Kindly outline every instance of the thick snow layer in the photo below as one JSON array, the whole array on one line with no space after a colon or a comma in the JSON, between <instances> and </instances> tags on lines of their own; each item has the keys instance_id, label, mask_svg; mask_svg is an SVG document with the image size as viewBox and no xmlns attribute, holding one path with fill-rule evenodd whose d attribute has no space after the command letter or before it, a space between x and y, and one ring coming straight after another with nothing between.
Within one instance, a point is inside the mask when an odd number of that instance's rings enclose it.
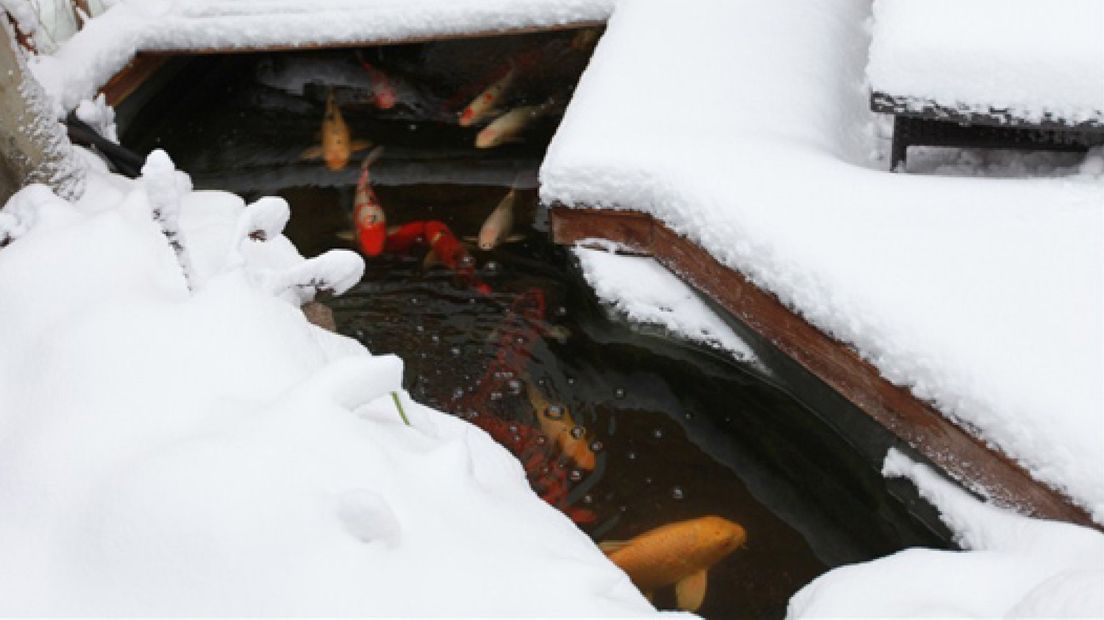
<instances>
[{"instance_id":1,"label":"thick snow layer","mask_svg":"<svg viewBox=\"0 0 1104 620\"><path fill-rule=\"evenodd\" d=\"M956 552L912 548L875 561L835 569L813 581L791 598L788 617L1086 617L1104 618L1104 534L1096 530L1058 522L1031 519L979 502L925 466L913 462L895 450L889 451L883 471L889 477L906 477L915 483L923 496L939 508L942 518L955 534L957 541L966 551Z\"/></svg>"},{"instance_id":2,"label":"thick snow layer","mask_svg":"<svg viewBox=\"0 0 1104 620\"><path fill-rule=\"evenodd\" d=\"M653 611L628 580L569 520L531 493L519 463L475 426L412 402L400 389L402 362L393 356L371 356L359 343L308 325L296 304L274 296L264 285L268 273L295 272L306 263L279 232L287 209L269 199L246 207L238 197L217 191L180 194L179 232L191 258L193 294L188 292L176 255L151 215L150 186L99 171L89 172L86 196L74 206L39 185L25 188L0 211L14 240L0 251L0 546L0 615L52 615L640 615ZM396 391L413 426L403 425L390 396ZM242 237L245 231L269 235L264 242ZM172 164L166 158L152 166L165 174Z\"/></svg>"},{"instance_id":3,"label":"thick snow layer","mask_svg":"<svg viewBox=\"0 0 1104 620\"><path fill-rule=\"evenodd\" d=\"M298 46L351 43L537 27L550 27L605 20L612 10L613 0L313 0L306 4L298 0L121 0L78 32L51 55L39 57L32 69L62 110L72 109L83 99L88 99L140 50L181 50L217 47Z\"/></svg>"},{"instance_id":4,"label":"thick snow layer","mask_svg":"<svg viewBox=\"0 0 1104 620\"><path fill-rule=\"evenodd\" d=\"M1064 0L1058 4L1041 0L928 0L924 2L876 1L874 5L874 25L868 72L872 89L892 95L969 111L1006 110L1022 119L1039 120L1047 113L1071 123L1093 120L1104 124L1104 0Z\"/></svg>"},{"instance_id":5,"label":"thick snow layer","mask_svg":"<svg viewBox=\"0 0 1104 620\"><path fill-rule=\"evenodd\" d=\"M618 6L554 138L541 171L543 201L568 205L631 208L650 213L773 293L820 328L853 346L891 381L905 386L952 418L974 428L1042 480L1070 495L1104 524L1104 228L1104 153L1098 151L1060 177L1004 178L894 174L874 169L880 146L863 82L870 4L862 0L800 2L695 0L688 3L625 3Z\"/></svg>"},{"instance_id":6,"label":"thick snow layer","mask_svg":"<svg viewBox=\"0 0 1104 620\"><path fill-rule=\"evenodd\" d=\"M750 361L756 358L750 347L688 286L651 258L618 255L613 252L575 247L574 252L579 260L585 278L600 300L611 305L631 321L661 326L675 334L725 351L742 361Z\"/></svg>"}]
</instances>

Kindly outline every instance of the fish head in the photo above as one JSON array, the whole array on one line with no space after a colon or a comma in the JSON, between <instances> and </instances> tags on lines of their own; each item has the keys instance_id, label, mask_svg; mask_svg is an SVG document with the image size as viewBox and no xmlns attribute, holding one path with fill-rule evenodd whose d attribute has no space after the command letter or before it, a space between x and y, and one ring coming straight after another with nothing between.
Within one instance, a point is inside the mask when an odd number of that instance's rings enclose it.
<instances>
[{"instance_id":1,"label":"fish head","mask_svg":"<svg viewBox=\"0 0 1104 620\"><path fill-rule=\"evenodd\" d=\"M492 127L488 126L479 132L476 137L475 144L476 148L492 148L501 144L502 139L500 133Z\"/></svg>"},{"instance_id":2,"label":"fish head","mask_svg":"<svg viewBox=\"0 0 1104 620\"><path fill-rule=\"evenodd\" d=\"M481 229L478 238L478 247L482 250L487 251L492 250L497 246L499 235L499 230L497 226L492 223L486 223Z\"/></svg>"},{"instance_id":3,"label":"fish head","mask_svg":"<svg viewBox=\"0 0 1104 620\"><path fill-rule=\"evenodd\" d=\"M715 555L719 558L726 556L740 547L747 541L747 531L739 524L718 516L706 516L695 520L698 532L698 537L702 547L709 550L711 555Z\"/></svg>"}]
</instances>

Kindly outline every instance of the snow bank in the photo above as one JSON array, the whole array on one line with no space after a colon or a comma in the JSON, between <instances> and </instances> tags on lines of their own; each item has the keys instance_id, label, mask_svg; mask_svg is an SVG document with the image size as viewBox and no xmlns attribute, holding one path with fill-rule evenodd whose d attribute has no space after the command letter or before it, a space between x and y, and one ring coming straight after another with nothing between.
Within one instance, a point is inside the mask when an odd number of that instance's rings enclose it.
<instances>
[{"instance_id":1,"label":"snow bank","mask_svg":"<svg viewBox=\"0 0 1104 620\"><path fill-rule=\"evenodd\" d=\"M612 10L613 0L315 0L306 5L298 0L122 0L94 19L50 56L40 56L31 68L63 110L73 109L82 99L88 99L139 51L169 51L216 47L301 46L449 35L511 29L542 28L606 20Z\"/></svg>"},{"instance_id":2,"label":"snow bank","mask_svg":"<svg viewBox=\"0 0 1104 620\"><path fill-rule=\"evenodd\" d=\"M660 326L680 336L727 352L739 361L751 361L755 359L753 351L692 289L651 258L618 255L613 252L575 247L574 252L580 262L584 277L601 301L611 305L631 321Z\"/></svg>"},{"instance_id":3,"label":"snow bank","mask_svg":"<svg viewBox=\"0 0 1104 620\"><path fill-rule=\"evenodd\" d=\"M873 90L913 100L916 104L933 103L965 111L1007 110L1015 116L1038 122L1048 114L1071 123L1090 121L1104 124L1104 3L1099 0L1065 0L1059 4L1037 0L933 0L921 3L877 0L874 5L874 26L868 73Z\"/></svg>"},{"instance_id":4,"label":"snow bank","mask_svg":"<svg viewBox=\"0 0 1104 620\"><path fill-rule=\"evenodd\" d=\"M180 203L178 239L189 251L194 293L188 293L177 256L151 216L151 199L173 174L165 157L156 184L90 171L85 199L70 205L40 185L23 189L0 212L10 244L0 250L0 485L0 615L418 615L647 614L653 610L628 581L569 520L533 495L516 460L475 427L412 402L400 389L402 363L392 356L371 356L359 343L308 325L298 307L300 296L276 297L266 285L276 273L298 274L307 263L281 234L287 207L272 199L247 206L230 193L187 191L187 177L175 172ZM389 394L397 390L412 426L403 425ZM330 262L317 273L334 276Z\"/></svg>"},{"instance_id":5,"label":"snow bank","mask_svg":"<svg viewBox=\"0 0 1104 620\"><path fill-rule=\"evenodd\" d=\"M964 552L909 549L875 561L835 569L813 581L791 598L788 617L1104 617L1104 534L1095 530L1059 522L1029 519L978 501L924 466L916 463L892 449L885 460L884 474L891 477L907 477L915 483L924 497L940 508L943 520L954 532Z\"/></svg>"},{"instance_id":6,"label":"snow bank","mask_svg":"<svg viewBox=\"0 0 1104 620\"><path fill-rule=\"evenodd\" d=\"M893 174L873 169L884 166L864 83L870 4L862 0L836 0L814 3L696 0L689 3L620 3L553 140L540 173L544 202L642 210L704 247L721 262L744 273L824 331L853 346L889 380L904 385L1023 464L1035 477L1072 496L1104 524L1104 390L1104 321L1104 180L1099 151L1060 177L1010 179Z\"/></svg>"}]
</instances>

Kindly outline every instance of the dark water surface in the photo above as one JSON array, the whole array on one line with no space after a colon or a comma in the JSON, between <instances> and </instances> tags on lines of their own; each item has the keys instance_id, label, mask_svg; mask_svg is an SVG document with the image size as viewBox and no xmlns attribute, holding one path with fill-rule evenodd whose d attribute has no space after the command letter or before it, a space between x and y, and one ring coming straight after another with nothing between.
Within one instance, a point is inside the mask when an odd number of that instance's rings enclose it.
<instances>
[{"instance_id":1,"label":"dark water surface","mask_svg":"<svg viewBox=\"0 0 1104 620\"><path fill-rule=\"evenodd\" d=\"M269 193L286 196L294 212L286 233L308 257L334 247L353 247L337 235L349 227L359 154L339 173L298 157L316 141L328 79L335 83L354 136L386 145L386 154L372 172L389 224L431 219L445 222L458 237L473 236L512 183L520 188L517 230L525 239L485 253L472 249L478 276L494 289L491 295L476 293L445 268L423 266L425 251L367 259L365 279L345 296L330 300L341 332L359 339L375 353L397 353L407 361L406 386L417 400L461 416L493 416L511 424L534 427L534 414L525 383L535 385L550 402L567 408L595 450L597 467L568 475L568 504L591 512L595 519L580 526L596 540L627 539L665 523L712 514L740 523L748 531L749 543L711 569L704 617L781 617L790 595L830 567L877 557L912 545L946 547L945 539L912 514L916 507L881 478L869 456L819 412L786 393L782 367L766 370L734 361L720 353L652 330L633 328L596 302L570 252L549 243L546 211L536 203L535 173L558 119L554 116L535 124L521 142L485 152L471 147L475 129L456 127L453 97L511 53L542 48L553 61L519 84L516 104L568 96L587 56L568 51L572 33L389 47L366 55L381 68L406 81L397 108L380 112L364 102L364 90L341 82L357 65L352 52L211 57L180 66L173 81L128 116L123 143L142 152L158 145L166 148L201 188L230 189L250 199ZM501 347L521 345L527 353L483 402L474 402ZM534 289L544 293L546 312L522 322L514 343L503 325L519 297ZM273 78L292 61L308 83L298 90ZM672 592L657 592L658 606L673 607Z\"/></svg>"}]
</instances>

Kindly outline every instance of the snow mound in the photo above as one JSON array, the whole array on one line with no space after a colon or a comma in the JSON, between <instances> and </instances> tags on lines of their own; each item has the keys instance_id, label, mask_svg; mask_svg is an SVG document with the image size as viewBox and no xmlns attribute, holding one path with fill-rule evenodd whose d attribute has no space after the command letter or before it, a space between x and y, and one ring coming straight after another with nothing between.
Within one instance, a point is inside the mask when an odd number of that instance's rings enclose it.
<instances>
[{"instance_id":1,"label":"snow mound","mask_svg":"<svg viewBox=\"0 0 1104 620\"><path fill-rule=\"evenodd\" d=\"M889 477L906 477L916 484L922 495L940 509L942 518L955 534L964 552L909 549L875 561L835 569L813 581L792 597L787 617L1104 617L1104 534L1092 529L1059 522L1030 519L978 501L925 466L913 462L896 450L889 451L882 472Z\"/></svg>"},{"instance_id":2,"label":"snow mound","mask_svg":"<svg viewBox=\"0 0 1104 620\"><path fill-rule=\"evenodd\" d=\"M600 300L611 305L631 321L661 326L673 333L727 352L739 361L751 361L755 359L753 351L692 289L651 258L618 255L612 252L575 247L573 251L578 258L585 278Z\"/></svg>"},{"instance_id":3,"label":"snow mound","mask_svg":"<svg viewBox=\"0 0 1104 620\"><path fill-rule=\"evenodd\" d=\"M1 615L640 615L654 612L625 577L569 520L533 495L515 458L468 423L414 403L401 390L402 362L393 356L372 356L359 343L309 325L298 307L300 297L275 297L264 274L294 272L309 264L279 232L286 218L278 200L249 205L229 193L188 191L166 157L154 156L147 170L179 199L177 223L194 268L188 291L178 258L151 214L150 178L134 181L91 170L84 199L72 205L39 186L26 187L0 211L12 239L0 252L0 481ZM348 274L348 259L340 259L318 272ZM400 398L412 426L401 421L391 395ZM241 234L258 230L269 233L264 241Z\"/></svg>"}]
</instances>

